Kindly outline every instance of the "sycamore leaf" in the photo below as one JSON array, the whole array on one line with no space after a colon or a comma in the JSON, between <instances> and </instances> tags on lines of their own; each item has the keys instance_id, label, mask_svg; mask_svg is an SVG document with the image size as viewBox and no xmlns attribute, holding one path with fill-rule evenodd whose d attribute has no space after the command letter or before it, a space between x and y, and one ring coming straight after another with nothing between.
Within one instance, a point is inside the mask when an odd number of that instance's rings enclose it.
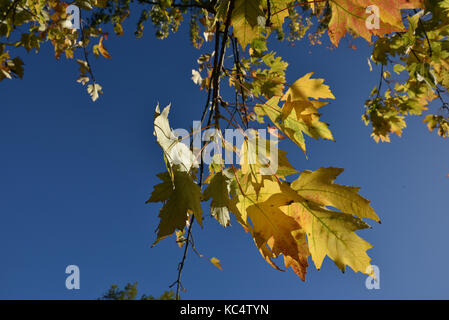
<instances>
[{"instance_id":1,"label":"sycamore leaf","mask_svg":"<svg viewBox=\"0 0 449 320\"><path fill-rule=\"evenodd\" d=\"M102 89L102 88L99 84L96 83L88 85L87 90L89 94L91 97L92 101L94 101L94 102L99 98L99 94L103 94Z\"/></svg>"},{"instance_id":2,"label":"sycamore leaf","mask_svg":"<svg viewBox=\"0 0 449 320\"><path fill-rule=\"evenodd\" d=\"M212 198L211 205L211 214L224 228L230 225L229 205L230 179L224 172L220 171L213 175L208 186L204 191L203 195L204 197L204 201L207 201Z\"/></svg>"},{"instance_id":3,"label":"sycamore leaf","mask_svg":"<svg viewBox=\"0 0 449 320\"><path fill-rule=\"evenodd\" d=\"M295 218L307 234L309 248L315 265L319 270L326 255L330 257L343 272L347 264L356 272L366 272L371 260L365 252L373 246L356 235L354 231L370 227L360 218L369 218L379 222L378 217L369 205L369 201L358 195L359 188L339 185L333 183L334 179L344 170L336 168L321 168L314 172L308 171L303 172L298 179L291 184L291 189L297 193L298 197L293 205L287 209L287 213ZM333 211L324 207L332 207L341 211Z\"/></svg>"},{"instance_id":4,"label":"sycamore leaf","mask_svg":"<svg viewBox=\"0 0 449 320\"><path fill-rule=\"evenodd\" d=\"M272 15L270 19L271 19L272 27L277 28L281 28L284 22L285 18L289 16L289 10L285 10L288 8L288 4L292 1L290 0L270 0L270 3Z\"/></svg>"},{"instance_id":5,"label":"sycamore leaf","mask_svg":"<svg viewBox=\"0 0 449 320\"><path fill-rule=\"evenodd\" d=\"M285 177L294 174L298 173L298 172L290 163L286 155L287 154L284 150L278 149L278 168L276 172L276 175L280 177Z\"/></svg>"},{"instance_id":6,"label":"sycamore leaf","mask_svg":"<svg viewBox=\"0 0 449 320\"><path fill-rule=\"evenodd\" d=\"M299 178L290 185L300 196L309 201L312 201L321 206L327 206L336 208L343 212L355 215L360 218L368 218L380 222L379 218L375 213L371 206L369 201L358 194L358 188L335 184L334 181L338 175L342 173L344 169L329 167L331 168L321 168L313 172L307 170L302 172Z\"/></svg>"},{"instance_id":7,"label":"sycamore leaf","mask_svg":"<svg viewBox=\"0 0 449 320\"><path fill-rule=\"evenodd\" d=\"M276 126L305 152L306 150L305 142L303 133L307 134L315 139L321 138L334 140L333 136L326 123L319 121L320 115L317 110L328 103L316 100L308 100L311 99L335 99L328 85L324 85L324 79L311 79L313 73L309 73L296 81L286 92L281 99L274 97L267 101L264 105L260 105L254 109L258 116L267 115ZM278 105L280 100L285 101L284 105L281 110Z\"/></svg>"},{"instance_id":8,"label":"sycamore leaf","mask_svg":"<svg viewBox=\"0 0 449 320\"><path fill-rule=\"evenodd\" d=\"M306 149L304 136L303 135L303 131L307 129L305 125L297 120L297 123L290 121L281 121L282 117L282 109L278 105L279 101L279 97L273 97L264 104L259 106L255 108L255 112L260 116L267 115L270 119L276 126L280 130L295 143L305 152Z\"/></svg>"},{"instance_id":9,"label":"sycamore leaf","mask_svg":"<svg viewBox=\"0 0 449 320\"><path fill-rule=\"evenodd\" d=\"M282 110L278 105L279 97L274 97L269 100L263 105L259 105L255 109L259 114L267 115L280 131L294 142L305 152L306 148L305 141L303 133L304 133L315 139L323 138L325 139L334 140L331 132L326 123L316 120L311 117L309 122L296 114L296 112L292 107L291 113L282 121Z\"/></svg>"},{"instance_id":10,"label":"sycamore leaf","mask_svg":"<svg viewBox=\"0 0 449 320\"><path fill-rule=\"evenodd\" d=\"M193 153L186 144L180 142L171 129L168 119L170 109L170 105L164 108L161 113L158 104L155 111L154 126L154 134L157 138L157 141L163 150L164 154L168 161L168 166L171 167L178 164L182 170L188 172L194 167L198 167L198 162Z\"/></svg>"},{"instance_id":11,"label":"sycamore leaf","mask_svg":"<svg viewBox=\"0 0 449 320\"><path fill-rule=\"evenodd\" d=\"M201 196L201 189L193 180L192 176L186 172L180 170L178 166L173 169L174 177L173 182L169 173L164 173L157 175L163 182L155 186L152 194L147 203L156 202L165 202L159 214L160 222L158 228L157 238L153 245L154 246L162 239L172 234L177 230L184 230L188 217L189 212L193 213L197 221L202 225L202 211L200 202Z\"/></svg>"},{"instance_id":12,"label":"sycamore leaf","mask_svg":"<svg viewBox=\"0 0 449 320\"><path fill-rule=\"evenodd\" d=\"M266 139L259 135L257 131L250 129L246 131L248 133L239 153L240 159L241 170L243 174L248 174L252 175L255 181L259 181L258 176L269 175L275 175L279 177L284 177L299 172L293 168L286 156L286 152L278 148L277 141L274 139Z\"/></svg>"},{"instance_id":13,"label":"sycamore leaf","mask_svg":"<svg viewBox=\"0 0 449 320\"><path fill-rule=\"evenodd\" d=\"M150 197L146 202L146 203L157 202L163 202L169 199L171 193L172 193L173 189L173 185L171 182L171 178L169 173L168 172L158 173L157 177L164 182L154 186L154 189Z\"/></svg>"},{"instance_id":14,"label":"sycamore leaf","mask_svg":"<svg viewBox=\"0 0 449 320\"><path fill-rule=\"evenodd\" d=\"M219 269L222 270L221 263L220 265L220 260L214 257L210 259L210 262Z\"/></svg>"},{"instance_id":15,"label":"sycamore leaf","mask_svg":"<svg viewBox=\"0 0 449 320\"><path fill-rule=\"evenodd\" d=\"M402 22L401 9L417 9L423 6L424 0L329 0L332 14L328 27L330 40L337 47L340 40L346 33L351 31L357 36L362 37L368 41L371 41L371 36L374 35L381 37L388 33L405 31L405 28ZM378 19L379 24L373 23Z\"/></svg>"},{"instance_id":16,"label":"sycamore leaf","mask_svg":"<svg viewBox=\"0 0 449 320\"><path fill-rule=\"evenodd\" d=\"M309 98L318 99L336 99L328 86L323 84L325 79L311 79L313 73L309 73L296 81L287 91L281 100L286 101L282 109L282 115L281 119L285 120L291 113L294 109L297 119L305 122L311 127L313 122L318 122L320 115L317 110L328 103L315 100L309 100ZM332 140L332 137L324 137Z\"/></svg>"},{"instance_id":17,"label":"sycamore leaf","mask_svg":"<svg viewBox=\"0 0 449 320\"><path fill-rule=\"evenodd\" d=\"M325 79L310 79L314 72L310 72L293 83L294 84L290 87L282 98L282 101L308 101L309 98L318 99L335 99L335 98L330 89L329 86L323 84Z\"/></svg>"},{"instance_id":18,"label":"sycamore leaf","mask_svg":"<svg viewBox=\"0 0 449 320\"><path fill-rule=\"evenodd\" d=\"M379 221L377 216L369 205L368 201L358 195L359 188L337 185L332 182L343 169L331 168L321 168L314 172L306 171L302 173L298 179L291 184L266 177L256 191L255 183L247 183L244 189L235 189L235 207L233 211L242 225L252 236L261 254L272 267L281 270L272 260L283 254L285 268L291 267L300 278L304 281L308 264L307 259L310 254L316 266L319 270L326 255L330 257L343 272L348 265L356 272L371 274L369 267L371 259L365 252L372 247L369 243L359 237L354 231L371 227L360 218L368 218Z\"/></svg>"},{"instance_id":19,"label":"sycamore leaf","mask_svg":"<svg viewBox=\"0 0 449 320\"><path fill-rule=\"evenodd\" d=\"M258 16L264 16L261 6L261 0L236 0L234 8L232 12L231 23L234 29L234 34L238 40L244 51L246 46L252 42L255 39L259 37L258 26Z\"/></svg>"},{"instance_id":20,"label":"sycamore leaf","mask_svg":"<svg viewBox=\"0 0 449 320\"><path fill-rule=\"evenodd\" d=\"M361 220L349 214L328 210L307 202L292 204L286 211L295 218L307 234L309 249L316 268L320 269L327 254L344 273L346 265L350 266L355 272L360 272L365 273L370 264L371 258L367 255L366 251L373 247L368 243L353 232L360 229L370 228L367 224Z\"/></svg>"},{"instance_id":21,"label":"sycamore leaf","mask_svg":"<svg viewBox=\"0 0 449 320\"><path fill-rule=\"evenodd\" d=\"M258 192L250 185L244 194L238 194L238 201L236 205L240 212L245 212L242 216L245 223L262 255L270 265L279 270L281 270L272 260L282 254L284 257L284 263L286 268L291 267L298 276L304 281L308 264L307 260L309 253L305 235L297 221L283 212L280 207L287 205L292 201L292 196L284 192L283 188L287 188L286 183L280 183L266 179L262 188ZM249 218L251 223L247 222Z\"/></svg>"},{"instance_id":22,"label":"sycamore leaf","mask_svg":"<svg viewBox=\"0 0 449 320\"><path fill-rule=\"evenodd\" d=\"M298 120L302 120L308 123L319 120L321 115L317 110L328 103L324 102L312 100L313 101L286 101L282 109L282 120L284 120L291 114L292 110L295 110L295 113Z\"/></svg>"}]
</instances>

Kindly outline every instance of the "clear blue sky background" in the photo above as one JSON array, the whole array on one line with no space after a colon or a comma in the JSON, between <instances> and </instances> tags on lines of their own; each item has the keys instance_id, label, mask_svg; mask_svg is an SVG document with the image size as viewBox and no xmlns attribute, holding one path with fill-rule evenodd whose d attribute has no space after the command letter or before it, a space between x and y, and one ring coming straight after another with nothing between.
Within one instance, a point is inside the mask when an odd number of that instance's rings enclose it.
<instances>
[{"instance_id":1,"label":"clear blue sky background","mask_svg":"<svg viewBox=\"0 0 449 320\"><path fill-rule=\"evenodd\" d=\"M154 138L152 124L155 105L172 103L171 123L173 128L187 128L198 119L205 101L205 91L199 91L190 78L200 52L190 46L186 29L164 41L155 40L150 26L143 40L135 40L130 32L124 37L105 42L114 59L92 59L96 76L106 92L96 103L92 103L83 87L76 83L77 67L76 62L56 61L49 46L44 46L40 55L20 53L26 62L26 74L24 80L2 81L0 87L0 299L94 299L99 297L114 283L124 286L128 282L138 281L140 292L159 295L176 279L177 266L182 254L173 239L164 240L156 248L149 248L155 237L160 205L145 204L157 179L155 175L164 170L161 151ZM273 46L290 64L288 71L289 84L310 71L327 81L337 99L323 109L323 119L330 124L337 143L308 139L309 161L293 144L282 142L296 168L313 170L323 166L338 166L346 169L337 182L361 187L361 194L372 201L372 205L382 220L382 224L373 223L373 229L358 233L376 247L368 252L380 269L381 290L365 289L366 276L348 271L343 275L328 257L319 273L311 265L305 284L292 271L280 272L273 269L263 260L251 239L234 220L233 227L225 230L209 217L205 219L205 229L194 228L197 249L207 257L216 256L222 261L223 272L204 259L190 253L183 275L183 284L188 290L182 297L186 299L309 299L449 298L449 278L447 271L449 260L448 164L449 154L448 142L427 131L420 118L410 119L402 138L393 137L391 144L376 144L370 137L370 129L362 123L363 103L371 90L378 82L378 68L370 72L366 61L371 51L363 41L356 41L358 50L348 49L348 41L343 41L340 49L332 51L299 43L294 47L277 43ZM68 291L65 287L65 267L71 264L79 265L81 272L81 290Z\"/></svg>"}]
</instances>

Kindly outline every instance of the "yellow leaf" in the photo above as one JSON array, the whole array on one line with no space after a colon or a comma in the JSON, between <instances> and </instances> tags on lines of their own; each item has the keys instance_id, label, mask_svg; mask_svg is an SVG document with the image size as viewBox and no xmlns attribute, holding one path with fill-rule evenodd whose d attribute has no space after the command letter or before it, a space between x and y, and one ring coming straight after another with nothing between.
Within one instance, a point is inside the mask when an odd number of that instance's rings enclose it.
<instances>
[{"instance_id":1,"label":"yellow leaf","mask_svg":"<svg viewBox=\"0 0 449 320\"><path fill-rule=\"evenodd\" d=\"M357 36L362 37L368 41L371 41L371 35L383 36L388 33L405 31L405 28L402 22L401 9L413 9L422 8L424 0L329 0L332 14L328 27L330 40L337 47L340 40L346 33L351 31ZM372 24L372 21L376 22L378 18L379 25Z\"/></svg>"},{"instance_id":2,"label":"yellow leaf","mask_svg":"<svg viewBox=\"0 0 449 320\"><path fill-rule=\"evenodd\" d=\"M289 16L288 5L291 1L289 0L270 0L271 10L272 15L271 17L272 27L277 28L281 28L284 22L285 18Z\"/></svg>"},{"instance_id":3,"label":"yellow leaf","mask_svg":"<svg viewBox=\"0 0 449 320\"><path fill-rule=\"evenodd\" d=\"M273 259L283 255L285 268L291 268L304 281L308 265L308 256L312 256L315 265L319 270L326 255L330 257L343 272L348 265L356 272L360 272L372 275L369 268L371 259L365 251L373 247L354 232L361 229L371 228L360 218L369 218L379 221L377 216L369 205L369 201L358 195L359 188L339 185L332 182L344 170L336 168L321 168L314 172L304 171L297 180L291 184L276 180L272 177L265 177L257 191L253 182L247 183L245 190L236 190L236 207L234 212L238 212L242 226L251 234L261 254L270 265L279 270L283 270L276 265Z\"/></svg>"},{"instance_id":4,"label":"yellow leaf","mask_svg":"<svg viewBox=\"0 0 449 320\"><path fill-rule=\"evenodd\" d=\"M307 170L302 172L299 178L290 185L303 198L316 203L321 206L327 206L336 208L343 212L354 215L360 218L368 218L380 223L380 220L370 205L369 201L358 194L359 188L335 184L334 181L338 175L342 173L343 169L329 167L331 168L321 168L313 172Z\"/></svg>"},{"instance_id":5,"label":"yellow leaf","mask_svg":"<svg viewBox=\"0 0 449 320\"><path fill-rule=\"evenodd\" d=\"M222 270L221 263L220 265L220 260L214 257L210 259L210 262L219 269Z\"/></svg>"},{"instance_id":6,"label":"yellow leaf","mask_svg":"<svg viewBox=\"0 0 449 320\"><path fill-rule=\"evenodd\" d=\"M212 198L211 205L211 215L224 227L230 226L229 203L230 202L229 195L229 188L230 180L228 175L224 172L218 172L211 177L209 185L204 191L203 196L204 196L203 200L207 201Z\"/></svg>"},{"instance_id":7,"label":"yellow leaf","mask_svg":"<svg viewBox=\"0 0 449 320\"><path fill-rule=\"evenodd\" d=\"M319 114L316 113L312 114L299 114L298 116L292 104L289 113L286 117L284 112L278 105L279 99L278 97L274 97L269 100L263 105L258 105L256 109L259 115L267 115L280 131L294 142L306 153L306 147L303 133L304 133L315 139L323 138L325 139L334 140L331 132L326 123L318 121Z\"/></svg>"},{"instance_id":8,"label":"yellow leaf","mask_svg":"<svg viewBox=\"0 0 449 320\"><path fill-rule=\"evenodd\" d=\"M258 193L251 184L244 194L238 195L238 201L237 206L241 212L246 212L245 223L249 218L252 223L247 223L246 227L250 232L259 250L268 263L275 268L281 270L272 260L282 254L284 257L284 263L286 268L291 267L298 276L304 281L308 264L307 260L309 253L305 235L297 221L283 212L280 207L288 205L292 199L291 195L283 190L288 187L286 183L280 183L276 181L272 181L267 178L263 181L263 186Z\"/></svg>"},{"instance_id":9,"label":"yellow leaf","mask_svg":"<svg viewBox=\"0 0 449 320\"><path fill-rule=\"evenodd\" d=\"M314 72L311 72L299 79L287 90L286 94L282 97L281 101L306 101L310 98L317 99L335 99L334 95L333 95L328 86L323 84L324 79L310 79Z\"/></svg>"},{"instance_id":10,"label":"yellow leaf","mask_svg":"<svg viewBox=\"0 0 449 320\"><path fill-rule=\"evenodd\" d=\"M307 235L310 253L317 269L320 269L325 256L328 255L342 271L345 271L345 266L348 265L356 272L360 272L365 273L370 264L371 258L367 255L366 251L373 247L368 243L353 232L360 229L370 228L367 224L351 215L339 212L324 209L304 201L303 203L295 203L290 206L288 213L294 217L303 228Z\"/></svg>"},{"instance_id":11,"label":"yellow leaf","mask_svg":"<svg viewBox=\"0 0 449 320\"><path fill-rule=\"evenodd\" d=\"M234 8L232 12L231 23L234 29L234 33L243 49L245 51L246 46L259 36L258 29L259 27L257 18L260 16L265 16L261 8L259 0L236 0Z\"/></svg>"},{"instance_id":12,"label":"yellow leaf","mask_svg":"<svg viewBox=\"0 0 449 320\"><path fill-rule=\"evenodd\" d=\"M307 235L309 247L315 265L319 270L326 255L330 257L343 272L347 264L356 272L366 273L371 259L365 252L372 247L369 243L357 236L354 231L371 227L361 220L361 218L369 218L377 221L381 221L370 206L369 201L358 195L359 188L339 185L332 182L344 169L332 168L321 168L313 172L305 170L297 180L292 183L291 187L298 195L293 204L286 209L286 213L294 218L300 224ZM335 208L341 211L330 210Z\"/></svg>"}]
</instances>

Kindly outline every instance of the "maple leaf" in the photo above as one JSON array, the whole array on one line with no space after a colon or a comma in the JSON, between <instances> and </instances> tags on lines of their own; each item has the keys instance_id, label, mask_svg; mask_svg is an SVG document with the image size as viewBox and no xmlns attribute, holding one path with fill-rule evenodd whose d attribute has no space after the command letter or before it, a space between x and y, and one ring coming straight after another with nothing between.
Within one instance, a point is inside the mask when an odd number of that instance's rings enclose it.
<instances>
[{"instance_id":1,"label":"maple leaf","mask_svg":"<svg viewBox=\"0 0 449 320\"><path fill-rule=\"evenodd\" d=\"M284 257L284 263L286 268L291 267L294 271L304 281L308 264L307 260L309 253L305 235L297 221L283 212L280 207L287 205L292 201L292 197L284 192L283 188L287 188L286 183L280 183L266 179L262 188L257 193L252 185L249 185L244 194L239 194L236 206L239 211L246 228L251 234L261 254L272 267L281 270L272 260L282 254ZM251 223L247 222L249 218Z\"/></svg>"},{"instance_id":2,"label":"maple leaf","mask_svg":"<svg viewBox=\"0 0 449 320\"><path fill-rule=\"evenodd\" d=\"M282 120L286 119L294 108L297 118L305 122L312 127L312 123L319 119L320 115L317 109L318 109L327 104L327 102L325 102L314 100L309 100L309 98L316 99L336 99L328 86L323 84L325 79L311 79L313 72L307 74L295 82L287 91L281 100L286 101L282 109Z\"/></svg>"},{"instance_id":3,"label":"maple leaf","mask_svg":"<svg viewBox=\"0 0 449 320\"><path fill-rule=\"evenodd\" d=\"M337 47L341 38L348 32L351 31L357 36L362 37L370 42L372 35L382 36L394 32L400 32L405 30L402 20L400 9L415 9L423 7L424 0L329 0L332 14L328 27L331 42ZM367 26L370 15L376 14L376 9L372 12L367 11L368 7L373 8L374 5L378 10L379 27L373 26L369 28Z\"/></svg>"},{"instance_id":4,"label":"maple leaf","mask_svg":"<svg viewBox=\"0 0 449 320\"><path fill-rule=\"evenodd\" d=\"M372 247L369 243L357 236L354 231L370 227L360 218L367 218L377 221L381 221L370 206L368 201L358 194L359 188L339 185L333 183L334 179L344 170L336 168L321 168L313 172L305 171L291 184L291 188L297 193L298 197L286 212L295 218L307 234L309 249L316 267L320 269L324 258L327 254L343 272L347 264L356 272L369 273L369 267L371 259L365 252ZM341 211L331 210L325 207L332 207Z\"/></svg>"},{"instance_id":5,"label":"maple leaf","mask_svg":"<svg viewBox=\"0 0 449 320\"><path fill-rule=\"evenodd\" d=\"M236 0L234 8L232 12L231 20L231 24L234 29L234 34L238 40L244 51L246 46L252 42L255 39L259 37L258 28L258 16L264 16L261 6L261 0Z\"/></svg>"},{"instance_id":6,"label":"maple leaf","mask_svg":"<svg viewBox=\"0 0 449 320\"><path fill-rule=\"evenodd\" d=\"M146 203L159 202L165 202L159 214L160 222L158 228L157 238L153 245L154 246L162 239L172 234L177 230L184 231L188 217L189 212L193 213L197 221L202 225L202 211L200 202L201 194L201 189L193 180L191 175L184 171L179 170L179 166L175 166L173 171L174 177L173 182L170 173L167 172L157 175L163 182L155 186L152 194L150 198Z\"/></svg>"},{"instance_id":7,"label":"maple leaf","mask_svg":"<svg viewBox=\"0 0 449 320\"><path fill-rule=\"evenodd\" d=\"M198 163L192 151L184 143L180 142L171 129L168 119L170 109L170 105L164 108L162 112L160 110L157 104L154 120L154 134L157 138L157 141L163 150L164 152L164 156L167 160L168 164L167 166L170 171L173 165L179 165L182 170L188 172L194 167L198 167Z\"/></svg>"},{"instance_id":8,"label":"maple leaf","mask_svg":"<svg viewBox=\"0 0 449 320\"><path fill-rule=\"evenodd\" d=\"M315 205L305 202L292 204L286 211L295 218L302 227L307 235L309 249L316 268L320 269L327 254L344 273L346 264L356 272L366 273L370 264L371 258L367 255L366 250L373 248L370 244L355 234L354 231L371 227L367 223L348 214L324 209Z\"/></svg>"},{"instance_id":9,"label":"maple leaf","mask_svg":"<svg viewBox=\"0 0 449 320\"><path fill-rule=\"evenodd\" d=\"M254 111L260 115L267 115L277 128L282 131L282 133L288 137L294 142L306 153L305 139L303 133L304 133L315 139L323 138L330 140L334 140L333 136L326 123L317 120L320 114L315 114L314 118L310 117L310 120L302 117L301 114L297 115L294 108L290 109L290 114L284 118L283 115L283 111L278 105L280 98L278 97L273 97L264 104L262 105L258 105Z\"/></svg>"},{"instance_id":10,"label":"maple leaf","mask_svg":"<svg viewBox=\"0 0 449 320\"><path fill-rule=\"evenodd\" d=\"M289 16L289 11L285 9L288 8L288 4L292 1L290 0L270 0L271 12L272 13L271 17L272 27L277 28L281 28L284 22L285 18Z\"/></svg>"},{"instance_id":11,"label":"maple leaf","mask_svg":"<svg viewBox=\"0 0 449 320\"><path fill-rule=\"evenodd\" d=\"M241 171L244 175L249 174L255 178L255 181L260 181L260 177L264 175L275 175L279 177L284 177L298 172L290 163L286 156L286 152L278 148L277 141L272 139L266 139L258 134L255 130L249 129L245 140L239 153L241 169Z\"/></svg>"},{"instance_id":12,"label":"maple leaf","mask_svg":"<svg viewBox=\"0 0 449 320\"><path fill-rule=\"evenodd\" d=\"M211 205L211 214L224 228L230 225L229 205L230 199L229 197L231 177L229 171L219 171L211 177L208 187L204 191L203 195L204 197L204 201L207 201L212 198Z\"/></svg>"},{"instance_id":13,"label":"maple leaf","mask_svg":"<svg viewBox=\"0 0 449 320\"><path fill-rule=\"evenodd\" d=\"M95 83L93 84L89 84L87 88L87 90L88 92L91 97L92 101L94 101L94 102L99 98L99 94L103 94L101 85Z\"/></svg>"},{"instance_id":14,"label":"maple leaf","mask_svg":"<svg viewBox=\"0 0 449 320\"><path fill-rule=\"evenodd\" d=\"M309 73L296 81L286 92L281 99L277 97L272 98L262 105L258 105L255 109L256 114L260 116L267 115L276 126L305 152L306 150L305 142L303 133L304 133L316 139L320 138L334 140L331 132L326 123L319 121L320 115L317 110L328 103L312 99L335 99L329 87L323 84L325 80L310 78L314 73ZM282 110L278 105L280 100L285 101Z\"/></svg>"},{"instance_id":15,"label":"maple leaf","mask_svg":"<svg viewBox=\"0 0 449 320\"><path fill-rule=\"evenodd\" d=\"M291 184L292 189L296 190L300 196L309 201L312 201L321 206L327 206L334 207L345 213L350 213L360 218L368 218L380 222L379 218L371 207L369 201L358 194L359 188L335 184L334 181L338 175L342 173L345 169L329 167L331 168L321 168L313 172L309 171L303 171L298 179Z\"/></svg>"},{"instance_id":16,"label":"maple leaf","mask_svg":"<svg viewBox=\"0 0 449 320\"><path fill-rule=\"evenodd\" d=\"M311 255L316 267L320 269L326 255L330 257L343 272L348 265L356 272L371 274L372 272L369 268L371 259L365 251L373 247L354 232L371 227L361 219L368 218L379 221L378 217L369 205L369 201L358 195L359 188L339 185L332 182L344 169L332 168L321 168L313 172L305 171L292 183L281 182L268 178L264 179L261 187L257 191L253 183L249 183L244 190L237 192L234 212L239 216L239 221L252 236L261 254L272 267L281 270L272 260L283 254L285 268L292 267L293 271L304 281L308 265L307 258Z\"/></svg>"},{"instance_id":17,"label":"maple leaf","mask_svg":"<svg viewBox=\"0 0 449 320\"><path fill-rule=\"evenodd\" d=\"M316 99L325 99L329 98L331 99L335 99L335 97L330 90L329 86L323 84L325 79L310 79L314 72L312 72L305 75L293 83L282 98L281 101L308 101L309 98Z\"/></svg>"}]
</instances>

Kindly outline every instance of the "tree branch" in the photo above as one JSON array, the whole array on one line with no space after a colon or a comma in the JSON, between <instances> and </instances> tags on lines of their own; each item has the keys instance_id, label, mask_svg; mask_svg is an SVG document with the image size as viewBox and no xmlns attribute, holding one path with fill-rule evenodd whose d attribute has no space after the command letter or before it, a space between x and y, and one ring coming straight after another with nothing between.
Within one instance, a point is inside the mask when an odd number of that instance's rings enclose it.
<instances>
[{"instance_id":1,"label":"tree branch","mask_svg":"<svg viewBox=\"0 0 449 320\"><path fill-rule=\"evenodd\" d=\"M205 2L186 4L177 4L173 3L170 7L181 8L197 8L204 9L213 14L217 13L216 12L214 6L214 1L210 2ZM155 5L161 6L160 3L155 1L139 0L140 3Z\"/></svg>"},{"instance_id":2,"label":"tree branch","mask_svg":"<svg viewBox=\"0 0 449 320\"><path fill-rule=\"evenodd\" d=\"M223 65L224 60L224 56L226 48L226 44L228 39L229 29L231 22L232 12L234 8L234 4L235 0L231 0L230 2L226 20L222 40L219 59L215 59L214 63L213 82L213 94L212 101L214 108L215 114L214 118L216 128L219 129L220 110L219 109L219 94L220 76ZM218 52L219 42L219 38L220 30L219 32L220 24L217 22L216 46L215 44L216 53Z\"/></svg>"}]
</instances>

